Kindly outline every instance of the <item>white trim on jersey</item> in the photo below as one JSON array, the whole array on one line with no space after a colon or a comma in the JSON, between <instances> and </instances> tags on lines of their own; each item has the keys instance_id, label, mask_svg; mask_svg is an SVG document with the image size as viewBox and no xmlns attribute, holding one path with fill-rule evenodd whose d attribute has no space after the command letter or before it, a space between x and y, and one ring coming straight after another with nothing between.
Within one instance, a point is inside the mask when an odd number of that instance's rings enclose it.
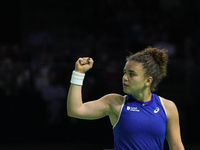
<instances>
[{"instance_id":1,"label":"white trim on jersey","mask_svg":"<svg viewBox=\"0 0 200 150\"><path fill-rule=\"evenodd\" d=\"M163 103L163 101L161 97L159 95L159 97L161 104L162 105L166 115L167 117L167 112Z\"/></svg>"},{"instance_id":2,"label":"white trim on jersey","mask_svg":"<svg viewBox=\"0 0 200 150\"><path fill-rule=\"evenodd\" d=\"M121 116L122 108L123 110L124 105L127 95L125 95L124 98L123 103L120 110L119 115L117 122L113 125L113 130L114 128L117 124L118 123Z\"/></svg>"}]
</instances>

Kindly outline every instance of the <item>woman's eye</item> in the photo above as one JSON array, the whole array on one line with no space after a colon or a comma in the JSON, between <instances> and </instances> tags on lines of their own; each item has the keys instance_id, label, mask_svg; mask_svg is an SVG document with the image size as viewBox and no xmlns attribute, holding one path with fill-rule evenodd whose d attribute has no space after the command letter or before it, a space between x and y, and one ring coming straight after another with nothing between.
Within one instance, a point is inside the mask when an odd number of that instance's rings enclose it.
<instances>
[{"instance_id":1,"label":"woman's eye","mask_svg":"<svg viewBox=\"0 0 200 150\"><path fill-rule=\"evenodd\" d=\"M132 73L130 73L131 78L133 76L135 75Z\"/></svg>"}]
</instances>

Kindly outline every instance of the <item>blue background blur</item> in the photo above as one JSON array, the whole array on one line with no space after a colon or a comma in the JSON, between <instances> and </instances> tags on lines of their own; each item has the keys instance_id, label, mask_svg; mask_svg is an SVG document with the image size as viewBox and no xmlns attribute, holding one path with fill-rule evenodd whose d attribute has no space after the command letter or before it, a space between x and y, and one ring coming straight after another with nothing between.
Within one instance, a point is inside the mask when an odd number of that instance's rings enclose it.
<instances>
[{"instance_id":1,"label":"blue background blur","mask_svg":"<svg viewBox=\"0 0 200 150\"><path fill-rule=\"evenodd\" d=\"M83 93L83 100L86 101L97 99L105 94L113 92L123 94L121 83L121 79L126 56L131 52L136 52L150 46L168 49L169 58L168 75L160 84L156 93L166 98L174 101L177 105L180 115L181 130L183 142L186 148L194 150L199 149L198 145L200 141L199 116L200 112L199 105L200 89L199 85L200 81L200 69L199 65L200 53L200 2L197 0L139 0L124 0L123 2L118 0L99 0L95 1L89 0L78 0L74 1L66 0L14 0L10 1L1 0L0 5L0 94L0 149L53 149L102 150L106 148L113 149L113 141L112 128L107 117L97 120L89 121L69 118L66 113L66 98L72 71L73 71L75 62L79 57L88 56L93 58L95 62L93 69L88 72L84 82Z\"/></svg>"}]
</instances>

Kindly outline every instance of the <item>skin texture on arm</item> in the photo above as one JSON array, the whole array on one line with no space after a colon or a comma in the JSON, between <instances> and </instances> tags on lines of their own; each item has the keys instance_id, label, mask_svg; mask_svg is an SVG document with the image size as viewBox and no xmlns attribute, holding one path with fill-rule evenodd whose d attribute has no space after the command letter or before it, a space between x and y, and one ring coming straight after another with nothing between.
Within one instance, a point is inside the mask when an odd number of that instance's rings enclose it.
<instances>
[{"instance_id":1,"label":"skin texture on arm","mask_svg":"<svg viewBox=\"0 0 200 150\"><path fill-rule=\"evenodd\" d=\"M80 85L71 84L70 87L68 94L67 101L67 112L70 117L73 117L83 119L90 119L90 120L94 119L98 119L103 117L107 115L109 115L112 124L114 124L117 120L117 116L120 109L119 106L121 106L123 100L123 96L116 94L112 94L106 95L101 98L100 99L84 103L83 104L82 97L82 86ZM87 58L81 58L77 60L75 68L75 71L80 73L84 73L90 69L91 69L93 64L93 60L86 57ZM117 113L116 114L116 115L113 114Z\"/></svg>"},{"instance_id":2,"label":"skin texture on arm","mask_svg":"<svg viewBox=\"0 0 200 150\"><path fill-rule=\"evenodd\" d=\"M82 99L82 86L80 85L71 84L70 87L68 94L67 101L67 109L68 115L72 117L86 119L88 119L93 116L88 115L92 113L95 106L94 102L89 105L87 104L83 104ZM93 58L84 57L86 58L79 58L76 63L75 66L75 71L81 73L85 74L88 70L92 68L94 61L91 59ZM104 106L103 102L98 102L100 103L98 107L101 107L102 110ZM94 114L94 116L99 117L103 116L105 114ZM98 103L96 102L97 104L95 105L98 105Z\"/></svg>"},{"instance_id":3,"label":"skin texture on arm","mask_svg":"<svg viewBox=\"0 0 200 150\"><path fill-rule=\"evenodd\" d=\"M78 86L78 85L71 84L68 95L67 104L68 115L72 117L83 119L96 119L101 118L107 115L109 111L108 96L102 97L102 98L98 100L92 101L85 103L82 102L82 96L81 92L82 86Z\"/></svg>"},{"instance_id":4,"label":"skin texture on arm","mask_svg":"<svg viewBox=\"0 0 200 150\"><path fill-rule=\"evenodd\" d=\"M167 139L170 150L185 150L181 139L180 128L179 120L179 116L178 111L176 105L172 101L164 99L165 98L162 98L167 114L167 124L166 139Z\"/></svg>"}]
</instances>

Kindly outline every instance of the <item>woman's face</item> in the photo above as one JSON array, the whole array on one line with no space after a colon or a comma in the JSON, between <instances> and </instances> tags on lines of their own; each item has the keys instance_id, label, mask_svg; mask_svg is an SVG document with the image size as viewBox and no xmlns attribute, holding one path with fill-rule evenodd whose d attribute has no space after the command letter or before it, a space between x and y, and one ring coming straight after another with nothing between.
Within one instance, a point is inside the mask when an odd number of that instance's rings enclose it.
<instances>
[{"instance_id":1,"label":"woman's face","mask_svg":"<svg viewBox=\"0 0 200 150\"><path fill-rule=\"evenodd\" d=\"M123 85L123 89L125 93L130 94L136 94L136 95L142 92L146 87L146 83L147 79L145 77L143 68L141 63L135 62L137 61L129 60L131 61L127 61L124 68L124 74L122 79Z\"/></svg>"}]
</instances>

